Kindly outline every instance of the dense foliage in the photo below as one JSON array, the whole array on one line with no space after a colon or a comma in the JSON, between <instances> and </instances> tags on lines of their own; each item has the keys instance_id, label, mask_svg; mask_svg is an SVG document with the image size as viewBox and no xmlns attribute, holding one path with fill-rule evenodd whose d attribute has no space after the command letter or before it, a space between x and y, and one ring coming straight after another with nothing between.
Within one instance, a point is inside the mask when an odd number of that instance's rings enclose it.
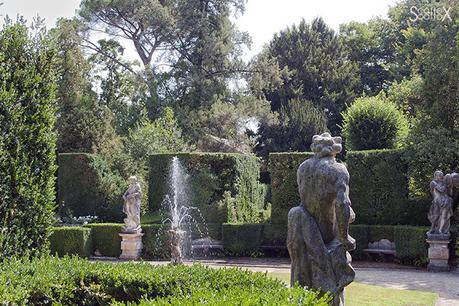
<instances>
[{"instance_id":1,"label":"dense foliage","mask_svg":"<svg viewBox=\"0 0 459 306\"><path fill-rule=\"evenodd\" d=\"M388 101L384 97L379 96L375 97L358 98L343 114L343 134L348 150L392 149L399 147L402 145L408 133L408 121L395 105Z\"/></svg>"},{"instance_id":2,"label":"dense foliage","mask_svg":"<svg viewBox=\"0 0 459 306\"><path fill-rule=\"evenodd\" d=\"M0 220L1 224L0 235L0 257L3 259L13 255L36 254L45 250L49 227L53 220L53 211L55 204L55 182L56 136L54 132L54 126L56 119L56 98L57 80L56 49L53 42L45 32L39 28L34 32L29 31L27 27L21 23L14 24L8 21L0 32L0 172Z\"/></svg>"},{"instance_id":3,"label":"dense foliage","mask_svg":"<svg viewBox=\"0 0 459 306\"><path fill-rule=\"evenodd\" d=\"M276 34L258 59L253 62L254 70L258 71L249 82L255 94L265 96L271 103L273 110L278 111L282 106L286 106L289 100L297 98L303 101L309 101L322 112L326 115L328 128L335 134L339 131L338 126L341 122L341 113L355 96L355 90L359 80L356 65L348 58L348 51L339 39L337 34L325 24L321 18L317 18L308 25L303 19L299 25L294 25Z\"/></svg>"},{"instance_id":4,"label":"dense foliage","mask_svg":"<svg viewBox=\"0 0 459 306\"><path fill-rule=\"evenodd\" d=\"M270 278L264 274L232 269L214 269L198 265L189 267L184 265L174 266L154 266L148 263L133 263L117 264L86 261L75 257L71 258L58 259L51 257L42 257L32 261L11 259L0 266L0 303L24 305L28 304L39 305L57 304L64 305L135 305L139 304L144 305L195 305L199 304L220 305L239 305L243 304L260 305L328 305L329 296L319 298L317 294L300 287L287 288L282 281Z\"/></svg>"}]
</instances>

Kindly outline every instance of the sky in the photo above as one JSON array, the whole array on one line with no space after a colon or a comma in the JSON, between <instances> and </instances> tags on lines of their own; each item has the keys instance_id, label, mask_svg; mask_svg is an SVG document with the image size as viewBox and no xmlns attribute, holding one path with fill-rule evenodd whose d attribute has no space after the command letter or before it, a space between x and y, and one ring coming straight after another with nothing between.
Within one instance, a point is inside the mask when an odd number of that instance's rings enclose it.
<instances>
[{"instance_id":1,"label":"sky","mask_svg":"<svg viewBox=\"0 0 459 306\"><path fill-rule=\"evenodd\" d=\"M340 24L352 21L359 21L363 22L377 16L386 17L389 6L394 5L398 0L271 0L247 0L245 14L238 17L235 21L239 29L248 32L252 38L252 44L251 49L247 51L244 57L247 60L262 50L263 45L270 41L274 34L287 27L300 22L304 18L308 23L316 17L321 16L329 26L338 31ZM30 21L38 15L44 19L49 28L54 26L57 19L61 17L70 18L74 16L81 0L0 0L3 4L0 8L0 15L13 17L20 15Z\"/></svg>"}]
</instances>

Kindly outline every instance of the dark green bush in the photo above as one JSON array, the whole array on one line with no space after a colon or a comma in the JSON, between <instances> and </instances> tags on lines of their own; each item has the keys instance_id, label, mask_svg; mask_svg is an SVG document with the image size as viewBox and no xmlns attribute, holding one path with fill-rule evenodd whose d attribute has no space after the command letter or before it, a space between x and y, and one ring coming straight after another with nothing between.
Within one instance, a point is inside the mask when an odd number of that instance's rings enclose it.
<instances>
[{"instance_id":1,"label":"dark green bush","mask_svg":"<svg viewBox=\"0 0 459 306\"><path fill-rule=\"evenodd\" d=\"M191 198L189 205L198 207L205 221L212 223L237 222L259 222L259 211L264 208L264 189L259 180L259 160L252 155L213 153L179 153L177 154L155 154L150 156L149 201L149 210L155 212L161 209L162 202L169 191L170 185L168 176L172 158L176 155L188 173L187 181L190 189L189 193ZM200 216L195 216L198 222L202 222Z\"/></svg>"},{"instance_id":2,"label":"dark green bush","mask_svg":"<svg viewBox=\"0 0 459 306\"><path fill-rule=\"evenodd\" d=\"M305 160L313 156L313 153L309 152L294 152L290 153L269 153L269 169L271 176L272 209L271 216L271 222L274 224L278 223L283 224L287 224L287 216L288 212L291 208L300 204L296 175L299 165Z\"/></svg>"},{"instance_id":3,"label":"dark green bush","mask_svg":"<svg viewBox=\"0 0 459 306\"><path fill-rule=\"evenodd\" d=\"M396 247L396 257L403 263L418 265L423 265L427 264L427 253L428 247L426 241L426 233L429 229L428 227L406 226L394 226L394 240Z\"/></svg>"},{"instance_id":4,"label":"dark green bush","mask_svg":"<svg viewBox=\"0 0 459 306\"><path fill-rule=\"evenodd\" d=\"M54 132L56 117L56 93L58 73L57 64L57 49L43 29L36 28L37 33L29 33L26 24L8 21L0 32L0 176L0 260L15 255L22 255L26 252L33 255L46 251L50 227L53 221L53 211L55 206L56 136Z\"/></svg>"},{"instance_id":5,"label":"dark green bush","mask_svg":"<svg viewBox=\"0 0 459 306\"><path fill-rule=\"evenodd\" d=\"M351 151L347 153L347 165L350 176L350 197L354 211L356 212L356 219L355 223L364 224L399 224L403 222L404 216L407 211L408 191L407 165L402 159L403 152L398 150L375 150L371 151Z\"/></svg>"},{"instance_id":6,"label":"dark green bush","mask_svg":"<svg viewBox=\"0 0 459 306\"><path fill-rule=\"evenodd\" d=\"M103 200L97 188L97 175L90 165L92 159L91 154L79 153L61 153L58 157L58 201L61 206L61 211L65 210L69 210L72 215L77 217L91 215L96 216L100 213L99 208ZM120 206L117 210L121 211Z\"/></svg>"},{"instance_id":7,"label":"dark green bush","mask_svg":"<svg viewBox=\"0 0 459 306\"><path fill-rule=\"evenodd\" d=\"M343 127L342 132L347 145L351 150L393 149L399 147L408 134L408 122L401 111L397 109L396 105L380 96L374 97L366 97L358 98L343 114Z\"/></svg>"},{"instance_id":8,"label":"dark green bush","mask_svg":"<svg viewBox=\"0 0 459 306\"><path fill-rule=\"evenodd\" d=\"M91 229L92 233L93 245L93 252L102 256L113 257L118 257L121 253L121 237L118 235L121 231L124 224L108 223L95 223L83 226Z\"/></svg>"},{"instance_id":9,"label":"dark green bush","mask_svg":"<svg viewBox=\"0 0 459 306\"><path fill-rule=\"evenodd\" d=\"M81 257L87 257L91 256L92 252L92 241L91 230L90 228L76 227L55 227L52 229L52 233L49 238L50 242L50 250L51 254L56 254L56 252L59 256L70 255L77 255Z\"/></svg>"},{"instance_id":10,"label":"dark green bush","mask_svg":"<svg viewBox=\"0 0 459 306\"><path fill-rule=\"evenodd\" d=\"M261 224L222 224L222 239L224 248L231 254L240 255L249 255L254 252L258 251L261 241L261 237L263 225Z\"/></svg>"},{"instance_id":11,"label":"dark green bush","mask_svg":"<svg viewBox=\"0 0 459 306\"><path fill-rule=\"evenodd\" d=\"M316 293L300 287L288 288L282 281L270 278L264 274L234 269L213 269L199 265L189 266L182 265L174 266L154 266L148 263L128 263L118 264L86 261L76 257L60 259L45 257L32 261L22 260L9 260L0 266L0 302L9 305L120 305L124 303L148 305L148 302L155 305L309 305L328 305L329 297L318 298Z\"/></svg>"}]
</instances>

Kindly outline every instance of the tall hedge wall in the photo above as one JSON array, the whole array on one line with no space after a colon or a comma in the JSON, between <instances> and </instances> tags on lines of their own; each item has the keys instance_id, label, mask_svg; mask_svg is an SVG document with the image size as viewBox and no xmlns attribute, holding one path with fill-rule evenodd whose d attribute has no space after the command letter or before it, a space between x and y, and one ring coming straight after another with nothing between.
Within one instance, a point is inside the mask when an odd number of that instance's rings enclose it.
<instances>
[{"instance_id":1,"label":"tall hedge wall","mask_svg":"<svg viewBox=\"0 0 459 306\"><path fill-rule=\"evenodd\" d=\"M297 170L300 164L305 160L313 156L313 153L309 152L291 152L287 153L269 153L269 167L268 167L271 177L272 210L271 215L271 222L275 224L278 223L286 223L289 209L299 204L300 202L296 177Z\"/></svg>"},{"instance_id":2,"label":"tall hedge wall","mask_svg":"<svg viewBox=\"0 0 459 306\"><path fill-rule=\"evenodd\" d=\"M97 190L97 176L90 165L91 161L91 154L79 153L62 153L58 155L58 203L71 211L74 216L97 215L96 209L98 204L102 201Z\"/></svg>"},{"instance_id":3,"label":"tall hedge wall","mask_svg":"<svg viewBox=\"0 0 459 306\"><path fill-rule=\"evenodd\" d=\"M426 217L430 206L430 200L408 200L408 187L407 164L402 158L403 151L398 150L373 150L369 151L348 151L345 162L350 174L350 196L356 215L356 224L388 224L428 225L428 221ZM272 224L286 223L288 210L292 207L298 205L300 202L296 180L296 173L299 165L308 158L313 157L311 152L294 152L290 153L271 153L269 157L269 169L271 177L272 207Z\"/></svg>"},{"instance_id":4,"label":"tall hedge wall","mask_svg":"<svg viewBox=\"0 0 459 306\"><path fill-rule=\"evenodd\" d=\"M49 229L52 223L55 197L55 182L56 136L54 132L56 117L56 91L58 75L57 62L57 50L51 40L44 35L31 34L22 22L6 24L0 31L0 225L0 261L12 256L34 255L46 251Z\"/></svg>"},{"instance_id":5,"label":"tall hedge wall","mask_svg":"<svg viewBox=\"0 0 459 306\"><path fill-rule=\"evenodd\" d=\"M198 207L205 221L213 223L236 222L259 222L259 214L264 204L264 193L266 189L259 181L259 159L252 155L217 153L180 153L178 154L156 154L150 156L149 164L150 168L149 183L149 211L157 211L161 209L162 201L169 192L169 169L173 157L177 156L188 175L187 181L190 195L190 205Z\"/></svg>"},{"instance_id":6,"label":"tall hedge wall","mask_svg":"<svg viewBox=\"0 0 459 306\"><path fill-rule=\"evenodd\" d=\"M405 218L406 210L408 199L408 185L407 164L402 159L403 150L370 150L368 151L351 151L347 153L346 159L348 170L350 174L350 196L356 215L355 223L366 224L402 224Z\"/></svg>"},{"instance_id":7,"label":"tall hedge wall","mask_svg":"<svg viewBox=\"0 0 459 306\"><path fill-rule=\"evenodd\" d=\"M121 221L123 216L122 209L123 200L120 196L116 201L111 201L107 199L99 188L101 182L95 170L95 155L84 153L60 153L58 156L58 203L61 210L66 209L74 216L85 216L89 215L96 216L102 221Z\"/></svg>"}]
</instances>

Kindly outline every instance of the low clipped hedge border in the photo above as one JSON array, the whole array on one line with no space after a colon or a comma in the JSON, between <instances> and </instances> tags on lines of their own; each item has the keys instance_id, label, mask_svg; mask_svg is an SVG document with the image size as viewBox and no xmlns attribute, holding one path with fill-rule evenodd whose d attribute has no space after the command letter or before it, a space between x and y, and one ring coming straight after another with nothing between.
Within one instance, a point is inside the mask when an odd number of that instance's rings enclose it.
<instances>
[{"instance_id":1,"label":"low clipped hedge border","mask_svg":"<svg viewBox=\"0 0 459 306\"><path fill-rule=\"evenodd\" d=\"M92 233L93 243L93 253L101 256L112 257L119 257L121 253L121 237L118 235L121 231L124 224L112 223L96 223L92 224L88 224L83 227L91 229Z\"/></svg>"},{"instance_id":2,"label":"low clipped hedge border","mask_svg":"<svg viewBox=\"0 0 459 306\"><path fill-rule=\"evenodd\" d=\"M262 273L255 273L232 268L214 269L198 265L190 266L156 266L146 263L134 263L118 264L98 262L90 262L76 257L59 259L49 256L31 260L7 260L0 266L0 302L7 305L48 305L52 304L67 305L183 305L317 305L328 306L329 296L319 298L316 293L300 287L287 288L282 281L271 278Z\"/></svg>"},{"instance_id":3,"label":"low clipped hedge border","mask_svg":"<svg viewBox=\"0 0 459 306\"><path fill-rule=\"evenodd\" d=\"M52 254L56 253L60 256L67 254L73 254L85 257L95 253L99 255L110 257L119 257L120 251L121 239L119 235L124 224L90 224L83 227L69 227L55 228L54 233L50 238ZM367 248L369 242L374 242L385 238L396 243L396 259L405 264L423 265L427 263L427 246L425 240L428 227L381 225L350 225L350 233L356 240L357 248L352 253L353 259L365 259L363 249ZM261 247L284 248L286 244L287 228L285 224L222 224L221 229L222 241L227 254L240 256L257 254ZM167 241L167 234L168 226L160 224L150 224L142 226L144 235L142 239L144 245L142 258L147 259L169 258L170 254ZM218 234L218 229L213 232ZM215 223L213 227L219 227Z\"/></svg>"},{"instance_id":4,"label":"low clipped hedge border","mask_svg":"<svg viewBox=\"0 0 459 306\"><path fill-rule=\"evenodd\" d=\"M91 256L92 252L92 235L90 228L76 227L56 227L52 229L52 232L49 238L50 242L50 254L56 254L59 256L70 255L74 254L84 258Z\"/></svg>"},{"instance_id":5,"label":"low clipped hedge border","mask_svg":"<svg viewBox=\"0 0 459 306\"><path fill-rule=\"evenodd\" d=\"M263 224L222 224L222 230L223 246L226 251L233 255L249 255L253 252L258 251L258 247L260 246L262 234Z\"/></svg>"}]
</instances>

